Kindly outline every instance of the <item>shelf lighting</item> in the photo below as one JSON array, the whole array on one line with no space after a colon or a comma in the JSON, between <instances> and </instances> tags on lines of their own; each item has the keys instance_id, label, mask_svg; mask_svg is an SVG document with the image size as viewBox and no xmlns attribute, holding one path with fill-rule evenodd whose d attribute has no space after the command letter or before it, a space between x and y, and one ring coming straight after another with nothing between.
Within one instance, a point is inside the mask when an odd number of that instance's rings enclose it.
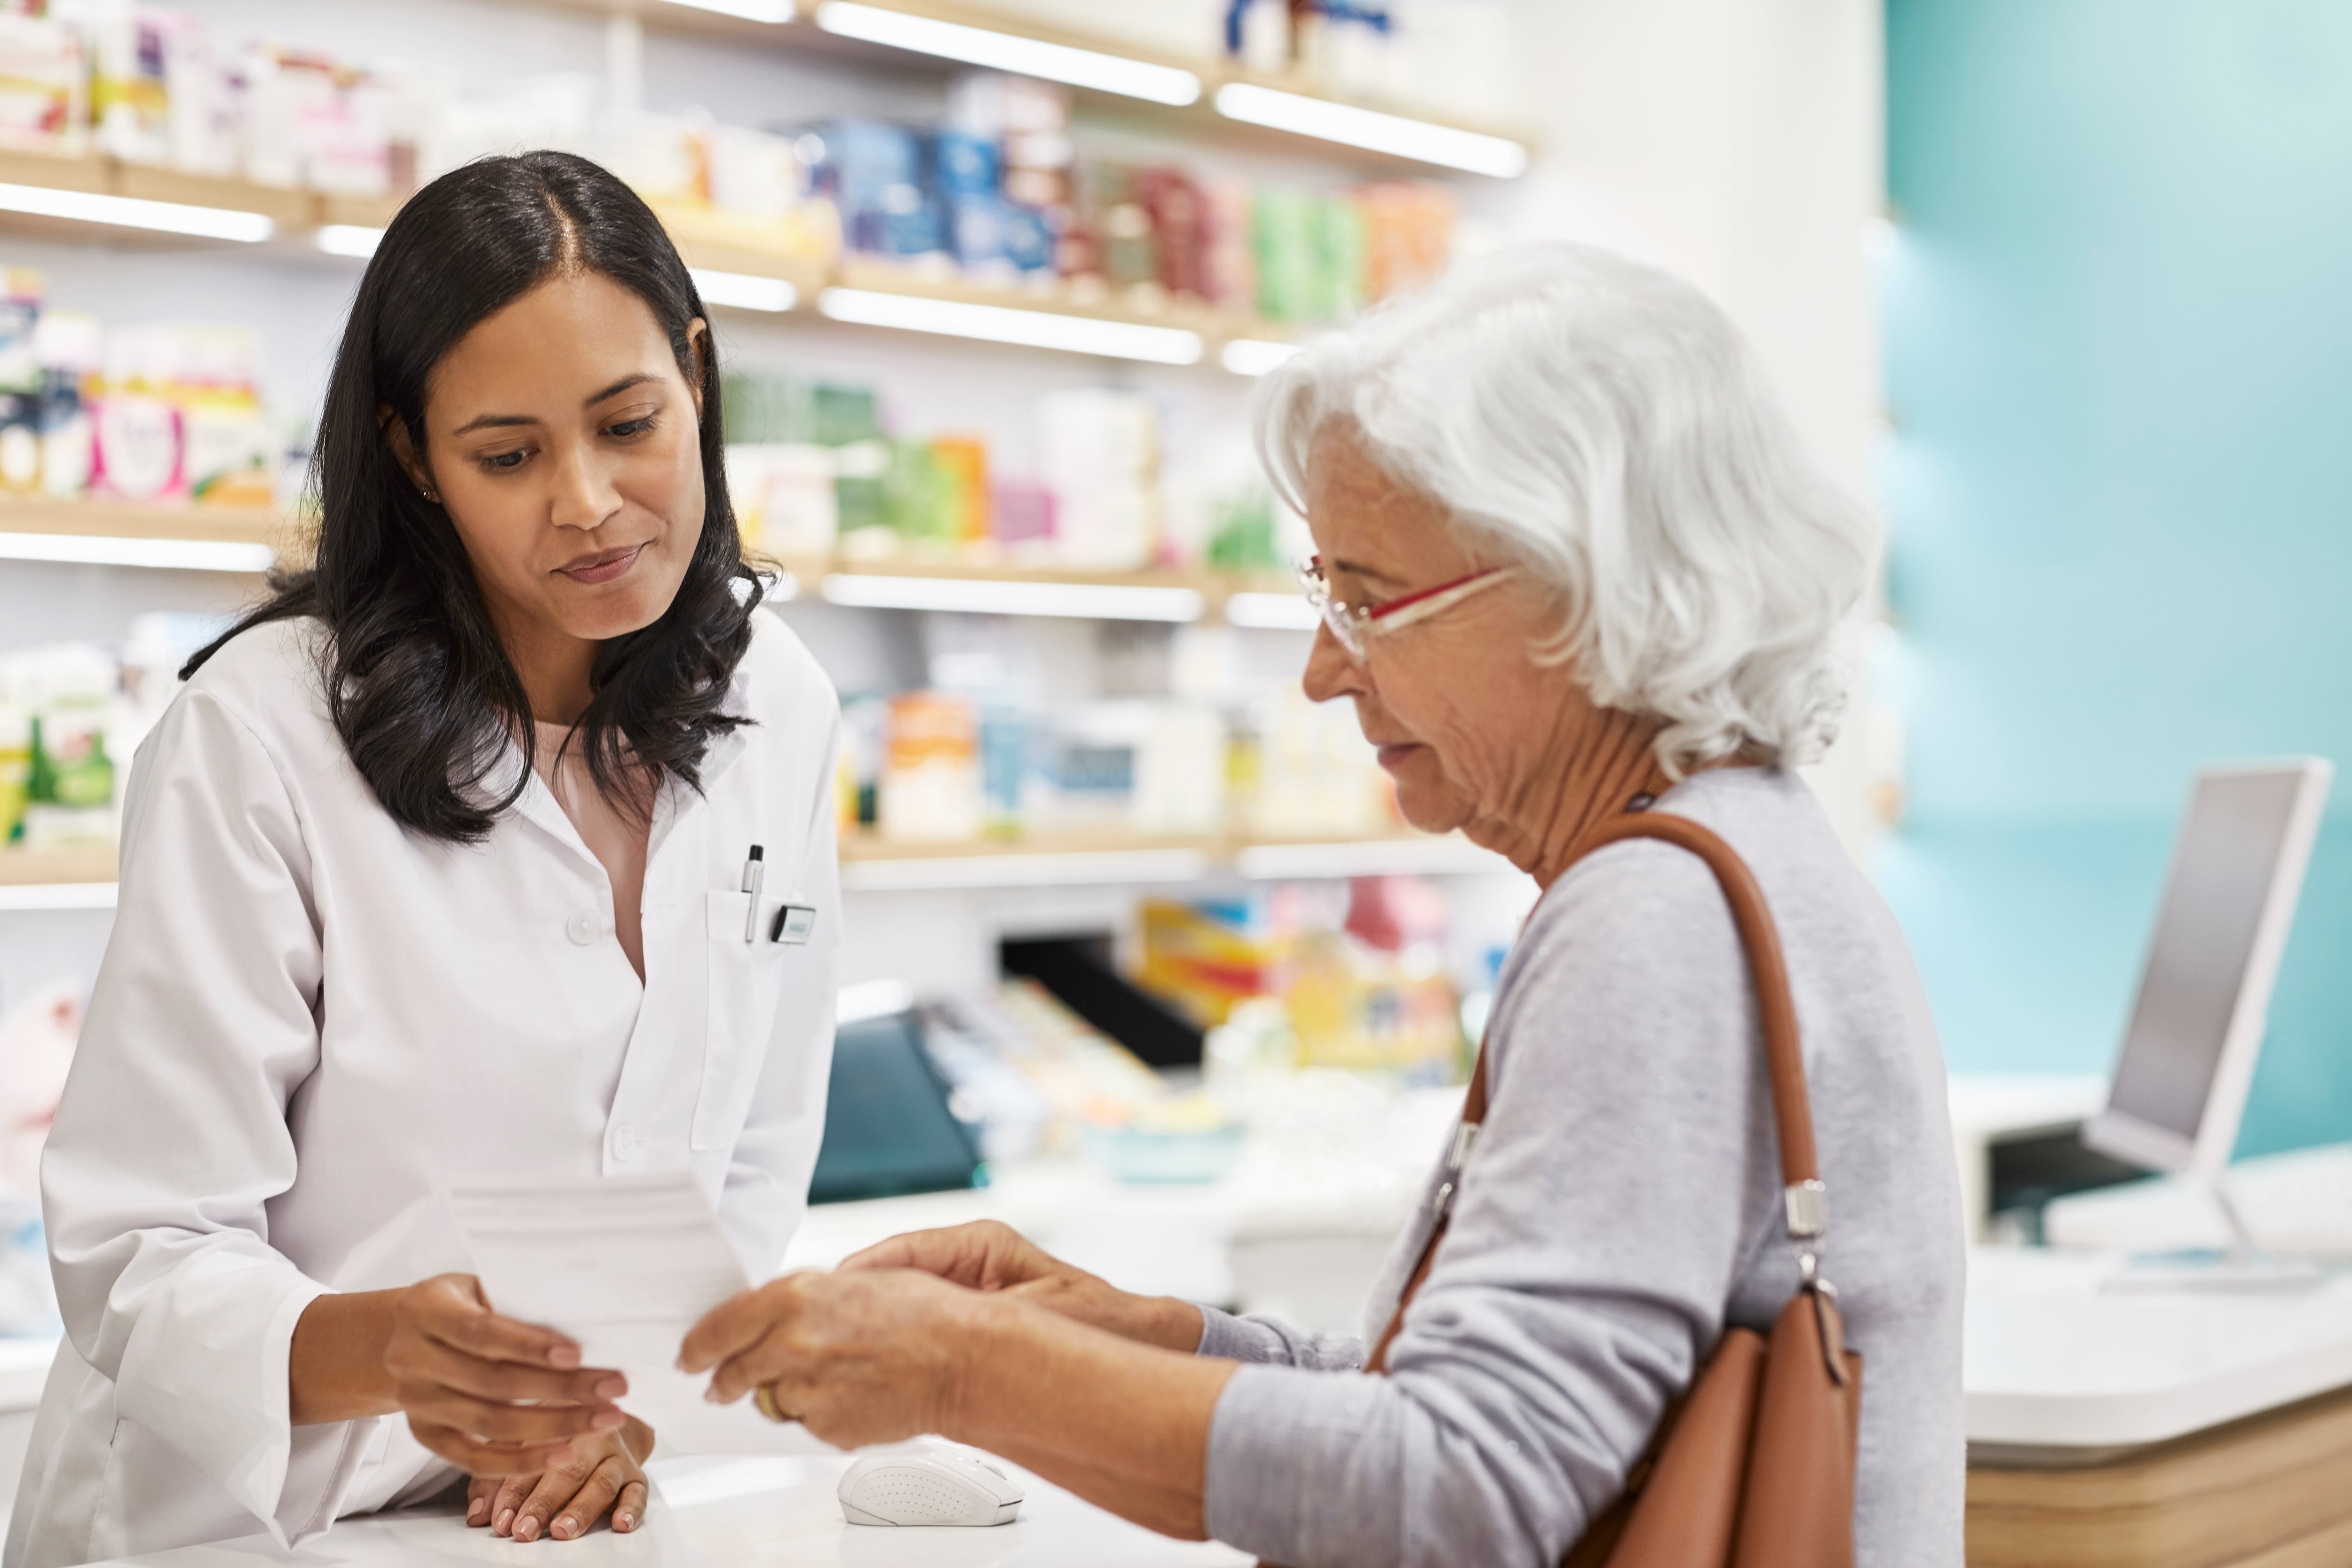
<instances>
[{"instance_id":1,"label":"shelf lighting","mask_svg":"<svg viewBox=\"0 0 2352 1568\"><path fill-rule=\"evenodd\" d=\"M73 910L111 910L118 902L118 883L110 880L102 882L32 883L11 885L0 884L0 912L42 912Z\"/></svg>"},{"instance_id":2,"label":"shelf lighting","mask_svg":"<svg viewBox=\"0 0 2352 1568\"><path fill-rule=\"evenodd\" d=\"M1246 628L1312 631L1319 626L1319 615L1302 595L1294 593L1236 592L1228 596L1223 608L1227 624Z\"/></svg>"},{"instance_id":3,"label":"shelf lighting","mask_svg":"<svg viewBox=\"0 0 2352 1568\"><path fill-rule=\"evenodd\" d=\"M325 254L361 259L372 258L385 232L383 228L347 225L326 225L315 231L314 241L317 248Z\"/></svg>"},{"instance_id":4,"label":"shelf lighting","mask_svg":"<svg viewBox=\"0 0 2352 1568\"><path fill-rule=\"evenodd\" d=\"M761 276L689 268L692 279L705 303L772 313L788 311L797 303L798 291L791 281Z\"/></svg>"},{"instance_id":5,"label":"shelf lighting","mask_svg":"<svg viewBox=\"0 0 2352 1568\"><path fill-rule=\"evenodd\" d=\"M857 289L828 288L818 296L817 307L824 315L844 321L978 339L1075 353L1180 365L1197 363L1204 351L1201 336L1190 330Z\"/></svg>"},{"instance_id":6,"label":"shelf lighting","mask_svg":"<svg viewBox=\"0 0 2352 1568\"><path fill-rule=\"evenodd\" d=\"M0 209L75 221L147 229L247 243L266 241L276 230L272 218L260 213L11 184L0 184Z\"/></svg>"},{"instance_id":7,"label":"shelf lighting","mask_svg":"<svg viewBox=\"0 0 2352 1568\"><path fill-rule=\"evenodd\" d=\"M1529 160L1525 146L1509 139L1244 83L1229 83L1218 89L1213 106L1226 118L1425 163L1506 179L1524 174Z\"/></svg>"},{"instance_id":8,"label":"shelf lighting","mask_svg":"<svg viewBox=\"0 0 2352 1568\"><path fill-rule=\"evenodd\" d=\"M1189 70L1016 35L939 20L848 0L825 0L814 12L818 26L835 35L1010 72L1178 107L1193 104L1201 97L1201 78Z\"/></svg>"},{"instance_id":9,"label":"shelf lighting","mask_svg":"<svg viewBox=\"0 0 2352 1568\"><path fill-rule=\"evenodd\" d=\"M1224 369L1234 374L1253 377L1261 376L1286 361L1300 350L1297 344L1250 339L1235 339L1226 342L1221 350L1220 360Z\"/></svg>"},{"instance_id":10,"label":"shelf lighting","mask_svg":"<svg viewBox=\"0 0 2352 1568\"><path fill-rule=\"evenodd\" d=\"M795 14L793 0L672 0L673 4L688 7L758 22L781 24L790 21Z\"/></svg>"},{"instance_id":11,"label":"shelf lighting","mask_svg":"<svg viewBox=\"0 0 2352 1568\"><path fill-rule=\"evenodd\" d=\"M822 591L824 599L844 606L1036 616L1181 623L1199 621L1203 612L1202 595L1191 588L1118 584L886 575L837 571L825 576Z\"/></svg>"},{"instance_id":12,"label":"shelf lighting","mask_svg":"<svg viewBox=\"0 0 2352 1568\"><path fill-rule=\"evenodd\" d=\"M268 570L275 561L275 552L268 544L216 540L185 540L42 533L0 533L0 559L251 574Z\"/></svg>"}]
</instances>

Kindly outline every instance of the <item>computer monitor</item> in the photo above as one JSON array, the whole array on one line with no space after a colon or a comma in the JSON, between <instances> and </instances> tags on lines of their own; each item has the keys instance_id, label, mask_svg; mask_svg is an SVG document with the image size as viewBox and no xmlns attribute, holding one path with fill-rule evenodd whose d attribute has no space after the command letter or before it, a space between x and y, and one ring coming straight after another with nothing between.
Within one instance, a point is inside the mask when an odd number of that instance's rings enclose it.
<instances>
[{"instance_id":1,"label":"computer monitor","mask_svg":"<svg viewBox=\"0 0 2352 1568\"><path fill-rule=\"evenodd\" d=\"M2266 1024L2267 1008L2334 769L2325 759L2210 767L2200 773L2179 830L2137 998L2105 1110L2085 1124L2082 1140L2091 1147L2150 1169L2187 1173L2216 1184L2229 1161Z\"/></svg>"}]
</instances>

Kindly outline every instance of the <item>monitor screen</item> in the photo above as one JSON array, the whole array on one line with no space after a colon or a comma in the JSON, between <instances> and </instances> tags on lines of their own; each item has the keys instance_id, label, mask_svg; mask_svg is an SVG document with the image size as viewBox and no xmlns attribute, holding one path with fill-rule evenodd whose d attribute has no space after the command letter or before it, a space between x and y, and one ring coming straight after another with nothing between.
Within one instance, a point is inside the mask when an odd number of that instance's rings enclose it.
<instances>
[{"instance_id":1,"label":"monitor screen","mask_svg":"<svg viewBox=\"0 0 2352 1568\"><path fill-rule=\"evenodd\" d=\"M949 1090L929 1060L916 1014L903 1012L843 1025L837 1031L831 1069L825 1127L810 1191L812 1204L971 1187L980 1165L972 1137L950 1110Z\"/></svg>"},{"instance_id":2,"label":"monitor screen","mask_svg":"<svg viewBox=\"0 0 2352 1568\"><path fill-rule=\"evenodd\" d=\"M2192 1141L2197 1137L2273 882L2278 876L2304 776L2295 770L2282 770L2201 775L2184 824L2110 1098L2111 1109Z\"/></svg>"}]
</instances>

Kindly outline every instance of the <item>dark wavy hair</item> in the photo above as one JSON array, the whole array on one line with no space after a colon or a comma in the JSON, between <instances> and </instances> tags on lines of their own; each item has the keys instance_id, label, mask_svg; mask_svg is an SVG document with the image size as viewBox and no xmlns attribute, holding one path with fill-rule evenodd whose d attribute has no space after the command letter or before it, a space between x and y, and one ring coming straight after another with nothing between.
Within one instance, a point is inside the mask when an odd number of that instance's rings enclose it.
<instances>
[{"instance_id":1,"label":"dark wavy hair","mask_svg":"<svg viewBox=\"0 0 2352 1568\"><path fill-rule=\"evenodd\" d=\"M682 372L700 389L699 443L706 490L703 530L674 601L652 626L602 643L592 667L593 697L573 737L605 797L642 816L651 794L629 784L631 764L699 787L699 763L711 739L746 721L721 711L733 670L748 647L762 584L743 558L725 481L719 366L707 332L698 356L689 331L706 314L690 274L649 207L613 174L574 154L539 152L478 160L435 180L402 206L366 268L334 363L310 474L320 518L314 565L271 578L271 596L186 664L184 679L239 633L276 619L314 616L326 628L320 661L329 712L354 763L394 818L428 838L479 842L525 790L537 739L524 687L496 634L464 547L444 509L425 500L395 456L381 410L400 420L421 453L429 380L445 355L477 324L550 278L577 270L602 274L642 298L665 332ZM517 742L526 766L507 773Z\"/></svg>"}]
</instances>

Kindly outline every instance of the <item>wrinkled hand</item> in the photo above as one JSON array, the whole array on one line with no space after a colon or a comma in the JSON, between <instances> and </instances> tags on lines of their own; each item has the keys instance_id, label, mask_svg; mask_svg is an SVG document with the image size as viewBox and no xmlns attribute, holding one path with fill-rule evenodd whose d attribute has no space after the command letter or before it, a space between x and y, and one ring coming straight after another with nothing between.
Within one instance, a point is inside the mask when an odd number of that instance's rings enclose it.
<instances>
[{"instance_id":1,"label":"wrinkled hand","mask_svg":"<svg viewBox=\"0 0 2352 1568\"><path fill-rule=\"evenodd\" d=\"M847 1448L952 1430L972 1343L987 1299L926 1272L868 1268L852 1272L793 1274L735 1296L709 1312L686 1337L678 1364L688 1373L714 1373L707 1397L723 1405L765 1386L778 1410L826 1441Z\"/></svg>"},{"instance_id":2,"label":"wrinkled hand","mask_svg":"<svg viewBox=\"0 0 2352 1568\"><path fill-rule=\"evenodd\" d=\"M1055 1258L1002 1222L986 1219L951 1227L902 1234L853 1255L839 1266L840 1273L878 1269L916 1269L977 1291L1002 1292L1123 1337L1189 1352L1201 1342L1202 1321L1198 1309L1171 1298L1146 1298L1119 1290L1105 1280Z\"/></svg>"},{"instance_id":3,"label":"wrinkled hand","mask_svg":"<svg viewBox=\"0 0 2352 1568\"><path fill-rule=\"evenodd\" d=\"M626 1380L616 1371L581 1368L579 1347L560 1334L493 1313L473 1275L451 1274L428 1279L399 1293L383 1363L394 1380L396 1399L419 1443L471 1475L486 1477L536 1475L564 1462L574 1442L618 1433L627 1419L612 1400L626 1393Z\"/></svg>"},{"instance_id":4,"label":"wrinkled hand","mask_svg":"<svg viewBox=\"0 0 2352 1568\"><path fill-rule=\"evenodd\" d=\"M495 1534L528 1543L543 1534L559 1542L582 1537L609 1510L615 1533L628 1533L643 1523L650 1493L642 1463L652 1452L655 1433L643 1422L632 1416L620 1430L574 1441L569 1457L537 1475L474 1478L469 1486L467 1521L472 1527L488 1526Z\"/></svg>"}]
</instances>

